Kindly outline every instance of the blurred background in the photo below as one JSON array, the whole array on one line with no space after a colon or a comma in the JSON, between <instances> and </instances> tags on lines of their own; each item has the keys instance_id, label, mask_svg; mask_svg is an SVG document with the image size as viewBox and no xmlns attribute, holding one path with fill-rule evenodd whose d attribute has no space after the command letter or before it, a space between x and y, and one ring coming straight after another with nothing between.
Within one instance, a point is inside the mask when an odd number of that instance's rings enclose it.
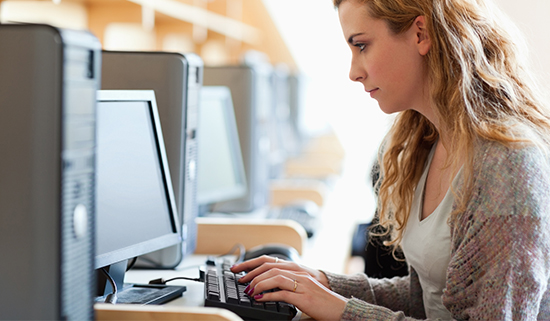
<instances>
[{"instance_id":1,"label":"blurred background","mask_svg":"<svg viewBox=\"0 0 550 321\"><path fill-rule=\"evenodd\" d=\"M238 64L244 53L253 51L266 56L271 64L302 75L305 81L303 96L304 110L303 125L311 135L333 133L338 139L345 152L345 163L336 192L346 198L346 206L338 209L343 219L355 221L369 221L372 216L374 205L368 174L379 144L391 122L391 117L382 113L375 102L363 90L362 85L350 82L348 75L351 55L340 29L337 12L333 7L331 0L43 0L39 1L3 0L0 4L0 22L39 22L65 28L90 30L102 43L103 49L116 50L194 52L198 54L207 66ZM548 95L550 87L550 35L550 0L495 0L517 25L529 50L525 52L544 93ZM327 240L324 245L329 247L331 243Z\"/></svg>"}]
</instances>

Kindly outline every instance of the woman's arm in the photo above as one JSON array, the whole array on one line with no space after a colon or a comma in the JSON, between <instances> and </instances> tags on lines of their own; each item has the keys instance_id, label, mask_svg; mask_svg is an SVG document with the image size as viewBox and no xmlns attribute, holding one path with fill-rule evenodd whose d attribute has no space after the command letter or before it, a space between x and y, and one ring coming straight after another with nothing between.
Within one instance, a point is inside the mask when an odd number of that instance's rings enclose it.
<instances>
[{"instance_id":1,"label":"woman's arm","mask_svg":"<svg viewBox=\"0 0 550 321\"><path fill-rule=\"evenodd\" d=\"M380 316L379 320L391 320L397 316L392 311L402 311L405 315L421 319L425 318L425 314L422 299L422 292L416 272L411 268L409 276L401 277L396 277L389 279L377 279L369 278L363 274L358 274L350 276L324 272L327 276L331 288L336 292L345 297L356 299L349 302L345 312L354 315L361 315L372 317L372 312ZM363 304L358 300L389 309L388 311L371 306L367 304Z\"/></svg>"},{"instance_id":2,"label":"woman's arm","mask_svg":"<svg viewBox=\"0 0 550 321\"><path fill-rule=\"evenodd\" d=\"M542 315L550 317L549 296L548 287L550 276L550 167L546 156L534 147L515 149L505 147L495 143L485 143L489 145L476 158L474 191L465 212L457 216L452 222L451 227L453 252L447 275L447 284L442 301L455 318L476 320L483 319L504 319L535 320Z\"/></svg>"},{"instance_id":3,"label":"woman's arm","mask_svg":"<svg viewBox=\"0 0 550 321\"><path fill-rule=\"evenodd\" d=\"M359 274L352 276L340 275L308 268L298 264L279 260L276 264L274 258L263 256L262 257L241 263L232 267L233 272L248 271L247 275L238 281L245 282L250 282L246 292L259 301L283 301L293 304L303 312L316 320L405 320L405 314L421 318L425 317L421 297L421 292L414 269L411 274L416 282L410 282L409 277L378 280L370 279L363 274ZM277 287L280 291L269 293L262 292ZM411 284L415 291L410 291Z\"/></svg>"}]
</instances>

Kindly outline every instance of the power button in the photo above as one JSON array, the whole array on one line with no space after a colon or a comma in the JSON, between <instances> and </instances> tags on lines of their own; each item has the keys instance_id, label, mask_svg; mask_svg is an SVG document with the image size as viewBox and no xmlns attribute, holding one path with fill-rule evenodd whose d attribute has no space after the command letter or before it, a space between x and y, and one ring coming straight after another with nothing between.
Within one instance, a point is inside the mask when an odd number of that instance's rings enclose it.
<instances>
[{"instance_id":1,"label":"power button","mask_svg":"<svg viewBox=\"0 0 550 321\"><path fill-rule=\"evenodd\" d=\"M73 228L76 238L81 238L85 236L86 236L87 231L88 219L88 214L86 208L83 204L78 204L75 208L73 212Z\"/></svg>"}]
</instances>

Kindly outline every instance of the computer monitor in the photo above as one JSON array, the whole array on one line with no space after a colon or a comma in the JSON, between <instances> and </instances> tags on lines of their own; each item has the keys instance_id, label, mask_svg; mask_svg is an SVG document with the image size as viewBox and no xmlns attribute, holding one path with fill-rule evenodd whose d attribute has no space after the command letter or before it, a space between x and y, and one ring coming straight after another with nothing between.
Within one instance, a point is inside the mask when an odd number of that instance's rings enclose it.
<instances>
[{"instance_id":1,"label":"computer monitor","mask_svg":"<svg viewBox=\"0 0 550 321\"><path fill-rule=\"evenodd\" d=\"M155 304L178 296L185 290L177 287L124 285L124 275L129 261L141 255L177 244L181 242L176 208L154 92L139 90L99 90L97 101L97 125L96 136L97 140L96 175L96 250L95 265L96 269L106 268L115 281L118 294L118 302L128 303ZM103 278L99 277L98 298L113 293L112 285Z\"/></svg>"},{"instance_id":2,"label":"computer monitor","mask_svg":"<svg viewBox=\"0 0 550 321\"><path fill-rule=\"evenodd\" d=\"M186 255L195 252L197 228L195 219L198 215L198 205L196 201L197 139L198 106L200 89L202 85L202 59L195 54L190 53L133 51L102 51L102 89L117 90L121 89L130 90L154 90L161 122L167 157L173 186L183 242L174 246L140 257L136 263L136 267L165 268L174 268L181 262Z\"/></svg>"},{"instance_id":3,"label":"computer monitor","mask_svg":"<svg viewBox=\"0 0 550 321\"><path fill-rule=\"evenodd\" d=\"M94 134L96 94L100 81L100 42L90 32L61 29L46 25L24 24L0 25L0 154L0 258L0 318L7 320L93 320L93 298L95 285L93 261L94 237L94 177L95 139Z\"/></svg>"},{"instance_id":4,"label":"computer monitor","mask_svg":"<svg viewBox=\"0 0 550 321\"><path fill-rule=\"evenodd\" d=\"M284 175L284 169L287 158L298 155L299 144L297 134L291 120L291 89L290 70L285 64L279 64L274 67L272 75L273 104L272 111L272 117L270 117L271 153L271 173L270 177L274 179L282 178Z\"/></svg>"},{"instance_id":5,"label":"computer monitor","mask_svg":"<svg viewBox=\"0 0 550 321\"><path fill-rule=\"evenodd\" d=\"M205 86L201 89L198 133L198 154L197 201L201 207L201 212L216 211L216 203L242 197L247 191L245 174L231 95L229 88L222 86Z\"/></svg>"},{"instance_id":6,"label":"computer monitor","mask_svg":"<svg viewBox=\"0 0 550 321\"><path fill-rule=\"evenodd\" d=\"M269 179L270 165L269 156L270 152L269 119L271 115L272 102L271 97L271 76L272 68L270 64L256 63L247 65L225 66L205 66L203 85L208 86L227 86L231 92L237 125L247 184L247 193L242 197L236 199L218 203L216 206L219 212L238 212L243 213L252 212L266 206L269 200Z\"/></svg>"},{"instance_id":7,"label":"computer monitor","mask_svg":"<svg viewBox=\"0 0 550 321\"><path fill-rule=\"evenodd\" d=\"M308 135L305 123L305 102L306 82L307 80L305 75L299 72L294 72L289 75L288 81L290 120L293 130L297 139L297 144L295 154L291 156L297 156L302 151L303 147L308 141Z\"/></svg>"}]
</instances>

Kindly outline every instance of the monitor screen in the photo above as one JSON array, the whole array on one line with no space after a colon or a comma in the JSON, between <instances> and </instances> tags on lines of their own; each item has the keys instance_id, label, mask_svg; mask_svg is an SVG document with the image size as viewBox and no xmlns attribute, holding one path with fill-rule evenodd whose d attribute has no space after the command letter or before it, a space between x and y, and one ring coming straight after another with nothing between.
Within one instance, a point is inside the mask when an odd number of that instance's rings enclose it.
<instances>
[{"instance_id":1,"label":"monitor screen","mask_svg":"<svg viewBox=\"0 0 550 321\"><path fill-rule=\"evenodd\" d=\"M240 144L245 171L247 187L247 193L242 197L216 204L217 211L230 213L234 212L245 213L250 213L267 206L269 199L270 143L269 132L269 120L272 103L270 97L270 80L271 70L269 65L255 66L238 65L240 66L205 66L203 83L207 86L225 86L230 88L234 109Z\"/></svg>"},{"instance_id":2,"label":"monitor screen","mask_svg":"<svg viewBox=\"0 0 550 321\"><path fill-rule=\"evenodd\" d=\"M162 140L153 91L99 91L97 108L96 213L96 268L108 265L175 244L180 241L177 231L175 205Z\"/></svg>"},{"instance_id":3,"label":"monitor screen","mask_svg":"<svg viewBox=\"0 0 550 321\"><path fill-rule=\"evenodd\" d=\"M199 204L204 205L229 200L243 196L246 192L246 181L239 140L230 89L222 86L204 86L201 91L200 108L198 132L198 153L197 200Z\"/></svg>"}]
</instances>

